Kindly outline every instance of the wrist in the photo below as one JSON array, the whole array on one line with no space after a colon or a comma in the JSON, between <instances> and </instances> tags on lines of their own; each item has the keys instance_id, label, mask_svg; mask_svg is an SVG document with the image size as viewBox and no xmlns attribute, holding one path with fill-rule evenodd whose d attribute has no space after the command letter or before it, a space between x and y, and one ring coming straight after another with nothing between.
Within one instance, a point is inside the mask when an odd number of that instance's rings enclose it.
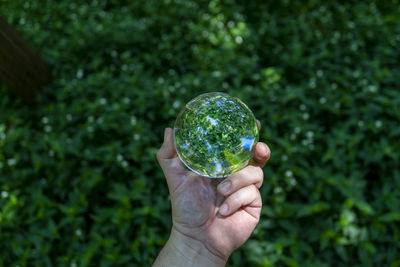
<instances>
[{"instance_id":1,"label":"wrist","mask_svg":"<svg viewBox=\"0 0 400 267\"><path fill-rule=\"evenodd\" d=\"M205 266L209 267L216 266L225 266L227 259L214 254L209 251L205 245L200 241L187 236L183 234L178 231L173 227L168 241L164 247L160 254L156 260L154 266L158 266L158 263L164 266Z\"/></svg>"},{"instance_id":2,"label":"wrist","mask_svg":"<svg viewBox=\"0 0 400 267\"><path fill-rule=\"evenodd\" d=\"M187 236L181 233L173 227L171 233L169 241L175 248L182 252L186 255L190 256L191 260L192 258L196 264L198 261L203 259L208 260L209 263L216 263L212 266L225 266L226 262L228 258L224 258L211 252L202 242L193 238Z\"/></svg>"}]
</instances>

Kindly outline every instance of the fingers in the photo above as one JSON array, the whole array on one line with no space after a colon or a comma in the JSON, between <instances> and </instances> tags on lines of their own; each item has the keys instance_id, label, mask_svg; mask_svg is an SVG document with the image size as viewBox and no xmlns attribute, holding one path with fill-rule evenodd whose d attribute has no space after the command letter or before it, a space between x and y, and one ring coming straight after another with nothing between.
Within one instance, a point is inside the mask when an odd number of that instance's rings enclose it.
<instances>
[{"instance_id":1,"label":"fingers","mask_svg":"<svg viewBox=\"0 0 400 267\"><path fill-rule=\"evenodd\" d=\"M261 202L261 197L259 192L255 185L251 185L240 189L234 193L229 196L224 202L220 208L219 213L224 216L228 216L236 211L240 208L246 206L257 207L261 207L262 203Z\"/></svg>"},{"instance_id":2,"label":"fingers","mask_svg":"<svg viewBox=\"0 0 400 267\"><path fill-rule=\"evenodd\" d=\"M227 196L237 191L242 188L246 187L253 184L258 188L260 188L262 184L263 180L263 173L262 168L250 165L245 168L235 173L227 178L219 184L217 188L220 194Z\"/></svg>"},{"instance_id":3,"label":"fingers","mask_svg":"<svg viewBox=\"0 0 400 267\"><path fill-rule=\"evenodd\" d=\"M250 163L250 165L257 166L263 168L266 163L269 160L271 152L269 148L265 143L259 142L258 142L256 146L255 153Z\"/></svg>"},{"instance_id":4,"label":"fingers","mask_svg":"<svg viewBox=\"0 0 400 267\"><path fill-rule=\"evenodd\" d=\"M257 120L257 125L259 131L261 127L261 124L259 120L257 118L256 122Z\"/></svg>"},{"instance_id":5,"label":"fingers","mask_svg":"<svg viewBox=\"0 0 400 267\"><path fill-rule=\"evenodd\" d=\"M217 189L220 194L227 197L218 212L222 215L227 216L235 212L240 208L245 206L256 207L261 207L261 197L258 188L260 188L263 182L263 172L261 168L269 156L266 150L259 152L265 160L259 162L260 167L256 164L247 166L247 167L233 174L218 185ZM258 144L262 146L262 142Z\"/></svg>"}]
</instances>

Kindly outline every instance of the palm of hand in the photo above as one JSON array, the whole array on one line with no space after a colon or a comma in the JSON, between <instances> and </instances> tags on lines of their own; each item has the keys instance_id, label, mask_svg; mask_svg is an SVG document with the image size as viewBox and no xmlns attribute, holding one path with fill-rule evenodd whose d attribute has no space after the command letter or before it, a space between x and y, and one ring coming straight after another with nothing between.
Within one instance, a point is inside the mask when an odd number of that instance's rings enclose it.
<instances>
[{"instance_id":1,"label":"palm of hand","mask_svg":"<svg viewBox=\"0 0 400 267\"><path fill-rule=\"evenodd\" d=\"M257 207L248 206L240 208L229 216L223 216L218 212L219 208L225 198L218 193L216 188L221 179L210 179L199 175L185 169L177 156L171 159L171 165L175 167L172 173L168 174L179 178L179 182L171 190L172 211L174 228L181 233L189 237L197 240L203 243L210 252L221 257L225 257L245 242L248 238L258 222L261 209L261 206Z\"/></svg>"}]
</instances>

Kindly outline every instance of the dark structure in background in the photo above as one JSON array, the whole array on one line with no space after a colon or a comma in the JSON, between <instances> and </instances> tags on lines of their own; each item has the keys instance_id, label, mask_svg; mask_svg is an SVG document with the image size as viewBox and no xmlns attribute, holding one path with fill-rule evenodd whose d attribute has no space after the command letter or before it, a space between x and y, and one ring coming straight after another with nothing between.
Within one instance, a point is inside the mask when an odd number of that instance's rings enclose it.
<instances>
[{"instance_id":1,"label":"dark structure in background","mask_svg":"<svg viewBox=\"0 0 400 267\"><path fill-rule=\"evenodd\" d=\"M7 23L0 15L0 82L5 84L8 88L12 90L27 103L31 103L35 102L35 96L37 91L43 86L49 83L51 79L49 68L43 60L32 51L29 47Z\"/></svg>"}]
</instances>

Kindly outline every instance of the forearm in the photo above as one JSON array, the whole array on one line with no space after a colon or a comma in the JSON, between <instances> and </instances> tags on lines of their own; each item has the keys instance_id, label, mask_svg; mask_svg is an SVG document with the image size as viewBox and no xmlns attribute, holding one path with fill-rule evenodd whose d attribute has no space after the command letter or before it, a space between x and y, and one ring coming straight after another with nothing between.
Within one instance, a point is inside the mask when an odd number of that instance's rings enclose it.
<instances>
[{"instance_id":1,"label":"forearm","mask_svg":"<svg viewBox=\"0 0 400 267\"><path fill-rule=\"evenodd\" d=\"M187 237L180 233L175 230L172 230L169 240L159 254L156 260L153 265L154 267L163 266L177 266L175 267L184 266L199 266L214 267L225 266L226 260L223 259L209 252L205 246L199 241L194 240Z\"/></svg>"}]
</instances>

